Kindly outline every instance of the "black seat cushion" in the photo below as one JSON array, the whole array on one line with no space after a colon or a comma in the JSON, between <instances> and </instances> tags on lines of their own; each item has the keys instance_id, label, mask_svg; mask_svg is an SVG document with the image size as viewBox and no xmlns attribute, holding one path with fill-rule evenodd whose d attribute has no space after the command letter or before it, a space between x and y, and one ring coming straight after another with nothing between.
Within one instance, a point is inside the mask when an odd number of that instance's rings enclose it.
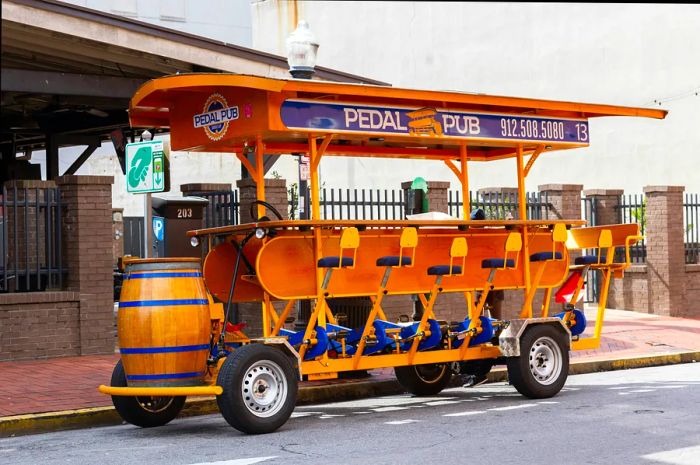
<instances>
[{"instance_id":1,"label":"black seat cushion","mask_svg":"<svg viewBox=\"0 0 700 465\"><path fill-rule=\"evenodd\" d=\"M484 259L481 264L482 268L503 268L505 262L505 267L510 268L515 267L515 260L511 259L506 260L502 258L490 258L488 259Z\"/></svg>"},{"instance_id":2,"label":"black seat cushion","mask_svg":"<svg viewBox=\"0 0 700 465\"><path fill-rule=\"evenodd\" d=\"M583 256L577 257L575 260L575 264L578 265L585 265L598 264L598 256L594 255L585 255ZM607 257L603 256L602 256L600 260L600 263L605 263Z\"/></svg>"},{"instance_id":3,"label":"black seat cushion","mask_svg":"<svg viewBox=\"0 0 700 465\"><path fill-rule=\"evenodd\" d=\"M536 262L539 261L553 260L554 259L559 260L562 258L562 254L559 252L554 253L550 252L541 252L530 255L530 261Z\"/></svg>"},{"instance_id":4,"label":"black seat cushion","mask_svg":"<svg viewBox=\"0 0 700 465\"><path fill-rule=\"evenodd\" d=\"M377 259L376 264L378 266L399 266L399 257L400 259L400 266L406 266L411 265L411 257L405 256L400 257L398 256L384 256Z\"/></svg>"},{"instance_id":5,"label":"black seat cushion","mask_svg":"<svg viewBox=\"0 0 700 465\"><path fill-rule=\"evenodd\" d=\"M328 257L324 257L318 260L318 268L337 268L340 263L340 257L336 256L330 256ZM342 262L341 266L346 267L353 266L354 260L350 257L342 257Z\"/></svg>"},{"instance_id":6,"label":"black seat cushion","mask_svg":"<svg viewBox=\"0 0 700 465\"><path fill-rule=\"evenodd\" d=\"M462 267L458 265L452 265L452 273L450 273L450 265L438 265L436 266L432 266L428 268L427 273L429 275L444 275L457 274L461 274L462 270Z\"/></svg>"}]
</instances>

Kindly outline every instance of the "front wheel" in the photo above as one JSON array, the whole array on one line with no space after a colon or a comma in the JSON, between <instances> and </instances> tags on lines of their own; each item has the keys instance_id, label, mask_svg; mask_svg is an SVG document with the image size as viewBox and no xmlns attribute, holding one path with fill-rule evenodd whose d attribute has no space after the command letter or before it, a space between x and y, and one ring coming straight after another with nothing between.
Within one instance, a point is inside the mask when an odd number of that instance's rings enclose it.
<instances>
[{"instance_id":1,"label":"front wheel","mask_svg":"<svg viewBox=\"0 0 700 465\"><path fill-rule=\"evenodd\" d=\"M186 396L111 396L114 407L123 420L131 424L145 428L152 427L162 426L173 420L179 413L185 404ZM126 377L121 360L119 360L114 368L110 384L114 387L128 387Z\"/></svg>"},{"instance_id":2,"label":"front wheel","mask_svg":"<svg viewBox=\"0 0 700 465\"><path fill-rule=\"evenodd\" d=\"M447 387L452 377L452 371L448 364L429 364L395 367L395 374L398 381L408 392L417 396L429 396L438 394Z\"/></svg>"},{"instance_id":3,"label":"front wheel","mask_svg":"<svg viewBox=\"0 0 700 465\"><path fill-rule=\"evenodd\" d=\"M507 366L509 381L522 395L534 399L551 397L557 394L565 384L569 369L569 348L564 333L551 324L538 324L528 327L520 341L520 357L507 357Z\"/></svg>"},{"instance_id":4,"label":"front wheel","mask_svg":"<svg viewBox=\"0 0 700 465\"><path fill-rule=\"evenodd\" d=\"M249 344L235 350L224 362L218 374L217 384L223 387L223 393L217 397L217 402L222 415L230 425L242 432L250 434L261 434L273 432L282 426L292 414L296 403L298 384L297 374L290 358L280 350L263 344Z\"/></svg>"}]
</instances>

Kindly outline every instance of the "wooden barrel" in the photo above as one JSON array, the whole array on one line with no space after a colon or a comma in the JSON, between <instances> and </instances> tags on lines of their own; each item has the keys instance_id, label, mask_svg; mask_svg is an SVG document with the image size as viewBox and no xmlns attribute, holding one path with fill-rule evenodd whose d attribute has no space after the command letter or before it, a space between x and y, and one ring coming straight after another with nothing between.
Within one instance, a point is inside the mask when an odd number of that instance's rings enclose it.
<instances>
[{"instance_id":1,"label":"wooden barrel","mask_svg":"<svg viewBox=\"0 0 700 465\"><path fill-rule=\"evenodd\" d=\"M210 331L210 315L207 293L201 273L200 258L167 258L163 259L144 259L129 261L126 266L126 272L120 298L118 314L118 338L121 357L129 386L184 386L201 385L206 369L206 361L209 353Z\"/></svg>"}]
</instances>

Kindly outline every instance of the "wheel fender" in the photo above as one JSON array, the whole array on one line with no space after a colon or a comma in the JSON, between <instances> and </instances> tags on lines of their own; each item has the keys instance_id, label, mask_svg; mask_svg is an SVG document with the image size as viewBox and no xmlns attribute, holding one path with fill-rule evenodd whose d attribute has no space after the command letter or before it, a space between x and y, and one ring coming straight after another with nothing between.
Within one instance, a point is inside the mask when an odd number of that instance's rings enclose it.
<instances>
[{"instance_id":1,"label":"wheel fender","mask_svg":"<svg viewBox=\"0 0 700 465\"><path fill-rule=\"evenodd\" d=\"M520 355L520 338L528 326L539 324L546 324L555 325L566 336L568 347L571 347L571 333L561 319L554 317L549 317L545 318L515 319L509 321L509 325L501 333L499 337L499 347L504 357L516 357Z\"/></svg>"},{"instance_id":2,"label":"wheel fender","mask_svg":"<svg viewBox=\"0 0 700 465\"><path fill-rule=\"evenodd\" d=\"M251 339L251 343L260 343L269 345L285 353L293 359L295 363L295 368L297 369L299 380L302 380L302 376L301 359L298 352L290 345L286 337L270 337L266 338L259 338Z\"/></svg>"}]
</instances>

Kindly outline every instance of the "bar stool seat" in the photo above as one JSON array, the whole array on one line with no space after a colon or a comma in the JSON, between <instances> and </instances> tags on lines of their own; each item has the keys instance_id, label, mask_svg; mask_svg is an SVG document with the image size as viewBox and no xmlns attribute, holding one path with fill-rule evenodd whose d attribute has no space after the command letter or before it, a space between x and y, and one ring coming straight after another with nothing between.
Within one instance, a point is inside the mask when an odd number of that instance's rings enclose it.
<instances>
[{"instance_id":1,"label":"bar stool seat","mask_svg":"<svg viewBox=\"0 0 700 465\"><path fill-rule=\"evenodd\" d=\"M428 268L427 273L428 275L439 276L450 275L455 274L462 275L462 266L458 265L436 265Z\"/></svg>"},{"instance_id":2,"label":"bar stool seat","mask_svg":"<svg viewBox=\"0 0 700 465\"><path fill-rule=\"evenodd\" d=\"M600 257L600 258L596 255L584 255L579 257L576 257L574 261L576 265L588 265L597 264L600 262L605 262L606 258L605 256Z\"/></svg>"},{"instance_id":3,"label":"bar stool seat","mask_svg":"<svg viewBox=\"0 0 700 465\"><path fill-rule=\"evenodd\" d=\"M376 262L376 266L390 267L405 266L410 266L412 263L412 259L408 256L385 256L378 258Z\"/></svg>"},{"instance_id":4,"label":"bar stool seat","mask_svg":"<svg viewBox=\"0 0 700 465\"><path fill-rule=\"evenodd\" d=\"M354 259L351 257L342 257L336 256L327 256L329 257L324 257L318 260L318 268L328 268L351 267L354 265Z\"/></svg>"},{"instance_id":5,"label":"bar stool seat","mask_svg":"<svg viewBox=\"0 0 700 465\"><path fill-rule=\"evenodd\" d=\"M553 260L561 260L563 255L559 252L540 252L530 255L530 262L535 262Z\"/></svg>"},{"instance_id":6,"label":"bar stool seat","mask_svg":"<svg viewBox=\"0 0 700 465\"><path fill-rule=\"evenodd\" d=\"M490 258L482 260L481 267L484 268L515 268L515 260L511 259L497 258Z\"/></svg>"}]
</instances>

